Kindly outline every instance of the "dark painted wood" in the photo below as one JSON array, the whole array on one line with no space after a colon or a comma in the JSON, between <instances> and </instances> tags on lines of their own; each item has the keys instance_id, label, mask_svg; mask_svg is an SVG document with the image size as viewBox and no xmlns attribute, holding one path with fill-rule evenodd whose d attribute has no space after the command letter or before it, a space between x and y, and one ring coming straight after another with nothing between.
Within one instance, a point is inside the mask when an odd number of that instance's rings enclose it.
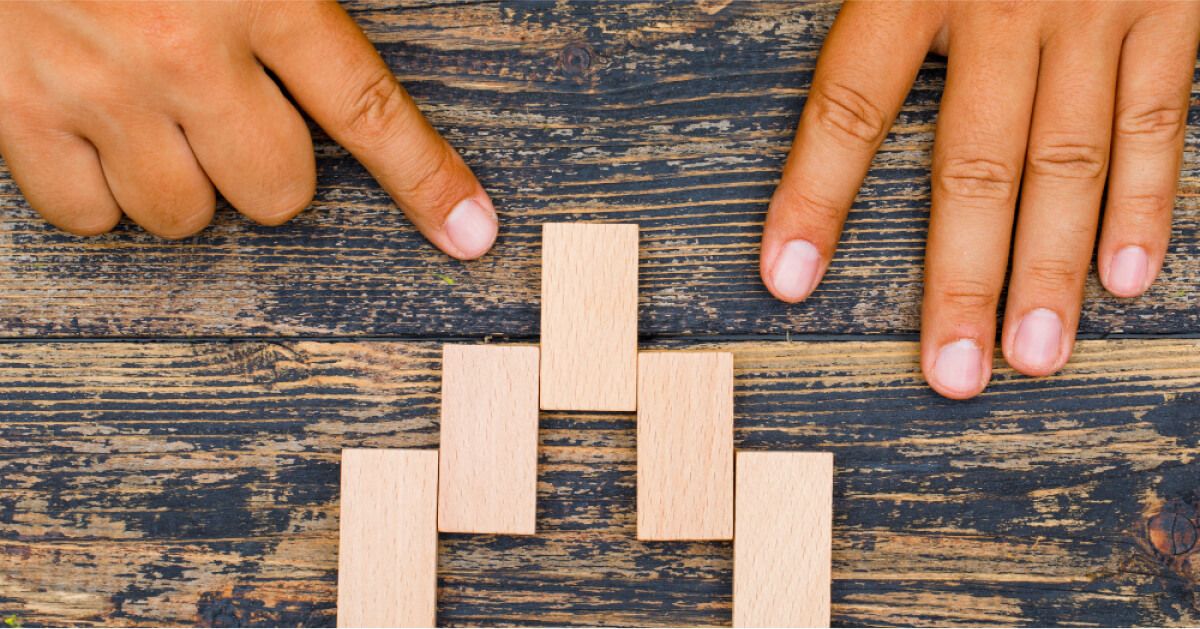
<instances>
[{"instance_id":1,"label":"dark painted wood","mask_svg":"<svg viewBox=\"0 0 1200 629\"><path fill-rule=\"evenodd\" d=\"M283 228L256 227L225 209L211 229L187 241L169 244L126 224L105 238L79 239L53 230L29 210L0 166L0 336L181 336L278 335L532 336L537 334L539 224L552 220L635 220L643 225L641 330L647 335L827 333L911 333L917 330L929 183L926 171L945 64L932 59L921 74L851 213L840 252L823 286L804 306L787 306L770 299L757 278L757 244L764 210L789 144L823 36L837 9L833 3L704 1L664 3L525 2L400 4L359 1L348 5L436 126L461 150L502 209L504 227L495 253L477 263L456 263L434 251L411 228L360 166L318 133L319 190L314 207ZM1194 108L1173 244L1161 281L1139 300L1113 300L1090 279L1081 332L1192 333L1200 328L1195 287L1200 281L1200 190Z\"/></svg>"},{"instance_id":2,"label":"dark painted wood","mask_svg":"<svg viewBox=\"0 0 1200 629\"><path fill-rule=\"evenodd\" d=\"M719 347L736 353L737 447L830 450L836 455L833 610L837 625L1195 625L1200 622L1200 556L1193 542L1200 496L1200 340L1085 341L1064 373L1053 379L1024 379L1001 367L990 391L971 403L950 402L931 393L920 380L915 343L892 342L673 344L668 347ZM435 447L440 346L435 342L306 342L102 343L31 342L0 345L0 613L17 613L27 624L330 625L335 621L338 455L342 447ZM445 535L440 546L440 624L721 625L730 623L731 547L725 543L646 543L635 540L635 434L632 414L545 413L541 433L538 536L529 538Z\"/></svg>"},{"instance_id":3,"label":"dark painted wood","mask_svg":"<svg viewBox=\"0 0 1200 629\"><path fill-rule=\"evenodd\" d=\"M421 241L359 165L317 133L320 186L315 206L286 227L258 228L226 209L203 235L175 244L150 237L125 222L113 235L83 240L56 232L30 212L0 162L0 337L32 337L0 346L0 614L35 625L331 625L335 620L338 454L342 447L435 447L440 344L449 338L537 336L539 225L550 220L635 220L643 225L640 330L657 347L714 347L712 337L778 334L780 340L720 344L737 355L737 446L820 449L836 453L833 616L838 625L1200 625L1200 489L1200 340L1087 340L1062 375L1034 381L997 366L997 379L983 396L966 404L943 400L922 385L914 344L891 342L789 343L786 334L911 333L917 331L930 147L945 64L927 62L854 207L834 269L811 301L791 308L771 300L757 281L756 256L762 213L778 175L834 3L699 1L693 3L357 2L347 5L434 122L461 150L496 198L505 222L496 252L476 264L452 262ZM632 414L548 413L541 427L538 537L442 536L439 617L442 625L729 624L732 548L722 543L645 544L634 539L634 435ZM1197 88L1171 251L1160 284L1139 301L1111 300L1090 279L1082 333L1200 334L1200 177ZM263 337L195 342L49 342L52 337Z\"/></svg>"}]
</instances>

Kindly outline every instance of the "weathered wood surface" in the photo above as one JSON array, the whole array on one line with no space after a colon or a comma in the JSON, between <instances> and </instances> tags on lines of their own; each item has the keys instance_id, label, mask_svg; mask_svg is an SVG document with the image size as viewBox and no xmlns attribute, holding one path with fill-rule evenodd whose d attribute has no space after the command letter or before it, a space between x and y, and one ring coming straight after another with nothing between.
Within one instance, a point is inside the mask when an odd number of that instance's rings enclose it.
<instances>
[{"instance_id":1,"label":"weathered wood surface","mask_svg":"<svg viewBox=\"0 0 1200 629\"><path fill-rule=\"evenodd\" d=\"M735 352L738 448L832 450L836 458L833 552L833 619L835 624L1195 625L1200 622L1200 554L1195 550L1200 457L1200 340L1086 340L1064 373L1053 380L1020 378L1002 367L989 391L973 402L953 403L930 392L920 380L915 344L904 342L746 342L687 346ZM328 625L334 622L339 452L343 447L426 447L436 445L440 349L437 342L244 342L174 343L0 343L0 609L31 624ZM733 551L729 543L641 543L635 540L635 432L632 414L548 413L542 420L537 537L446 536L441 540L439 620L443 624L729 624Z\"/></svg>"},{"instance_id":2,"label":"weathered wood surface","mask_svg":"<svg viewBox=\"0 0 1200 629\"><path fill-rule=\"evenodd\" d=\"M642 225L641 332L648 336L803 332L914 332L917 328L928 195L928 163L945 64L932 59L921 74L854 207L838 256L817 295L802 306L789 307L771 299L757 279L757 248L762 216L789 144L823 36L837 9L834 3L697 1L693 2L543 2L413 3L355 2L348 5L433 122L462 152L496 199L504 222L495 252L478 263L461 264L436 252L419 237L360 166L318 133L319 188L315 206L281 229L257 227L226 209L202 235L177 244L160 241L125 223L113 235L83 240L60 233L35 218L0 165L0 336L450 335L531 337L537 334L539 226L546 221L584 219L635 221ZM1131 302L1109 298L1089 279L1082 334L1195 332L1200 326L1195 288L1200 282L1200 135L1200 108L1193 107L1173 242L1162 278L1146 297Z\"/></svg>"},{"instance_id":3,"label":"weathered wood surface","mask_svg":"<svg viewBox=\"0 0 1200 629\"><path fill-rule=\"evenodd\" d=\"M256 227L227 209L198 237L174 244L150 237L126 222L112 235L82 240L55 231L29 211L0 161L0 337L28 340L0 344L0 614L14 613L27 625L332 625L335 619L339 451L345 447L429 447L437 444L440 345L453 338L537 337L541 224L580 219L638 222L642 226L639 328L652 347L728 350L736 353L736 447L829 450L836 453L833 624L1195 625L1199 623L1200 339L1085 341L1063 375L1034 381L1001 368L988 393L967 404L937 398L921 382L913 343L787 343L785 334L914 333L917 328L930 149L945 64L929 60L860 194L832 269L816 295L802 306L780 305L758 284L756 256L761 222L835 4L699 1L667 3L351 3L347 5L433 121L462 152L496 199L504 221L496 251L478 263L454 263L424 243L360 166L318 132L319 188L314 207L283 228ZM439 544L441 624L729 624L733 550L729 543L643 543L635 540L633 414L546 413L541 427L538 536L526 538L446 535ZM1200 334L1200 83L1196 84L1172 248L1161 281L1142 300L1115 301L1090 280L1082 334ZM47 342L45 337L302 337L184 342ZM778 335L778 340L713 343L712 336Z\"/></svg>"}]
</instances>

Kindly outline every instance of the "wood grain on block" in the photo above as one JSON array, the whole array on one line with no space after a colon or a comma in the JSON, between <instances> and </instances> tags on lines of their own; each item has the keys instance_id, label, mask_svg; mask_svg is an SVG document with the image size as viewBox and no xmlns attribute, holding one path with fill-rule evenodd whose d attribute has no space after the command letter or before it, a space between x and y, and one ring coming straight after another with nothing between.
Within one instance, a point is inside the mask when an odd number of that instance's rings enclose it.
<instances>
[{"instance_id":1,"label":"wood grain on block","mask_svg":"<svg viewBox=\"0 0 1200 629\"><path fill-rule=\"evenodd\" d=\"M833 458L832 453L739 451L736 465L736 538L734 544L734 571L733 602L735 627L829 627L830 617Z\"/></svg>"},{"instance_id":2,"label":"wood grain on block","mask_svg":"<svg viewBox=\"0 0 1200 629\"><path fill-rule=\"evenodd\" d=\"M437 450L373 449L347 449L342 451L339 560L338 565L337 626L342 627L432 627L436 618L437 530L436 526L438 455Z\"/></svg>"},{"instance_id":3,"label":"wood grain on block","mask_svg":"<svg viewBox=\"0 0 1200 629\"><path fill-rule=\"evenodd\" d=\"M716 352L642 352L639 357L637 433L637 537L644 540L731 540L733 533L734 472L733 447L733 354Z\"/></svg>"},{"instance_id":4,"label":"wood grain on block","mask_svg":"<svg viewBox=\"0 0 1200 629\"><path fill-rule=\"evenodd\" d=\"M1034 625L1200 626L1189 577L1200 562L1200 544L1164 563L1188 545L1200 467L1200 338L1079 340L1070 362L1052 380L1022 376L995 355L993 392L964 405L940 398L922 379L916 342L883 340L815 342L671 340L670 348L735 352L736 445L757 450L835 450L837 466L834 512L839 514L833 540L833 624L849 626ZM338 454L343 447L436 447L442 340L225 340L82 343L51 340L0 343L0 505L0 577L5 606L27 626L202 625L331 626L335 623L338 557ZM634 542L635 425L630 416L556 412L540 418L538 536L443 535L439 541L437 623L447 625L719 626L732 620L733 547L721 542Z\"/></svg>"},{"instance_id":5,"label":"wood grain on block","mask_svg":"<svg viewBox=\"0 0 1200 629\"><path fill-rule=\"evenodd\" d=\"M537 478L539 349L535 346L447 345L443 347L438 528L445 532L514 534L531 534L535 533Z\"/></svg>"},{"instance_id":6,"label":"wood grain on block","mask_svg":"<svg viewBox=\"0 0 1200 629\"><path fill-rule=\"evenodd\" d=\"M543 231L541 328L541 408L555 410L632 411L636 408L638 253L638 226L629 224L573 224L544 224Z\"/></svg>"}]
</instances>

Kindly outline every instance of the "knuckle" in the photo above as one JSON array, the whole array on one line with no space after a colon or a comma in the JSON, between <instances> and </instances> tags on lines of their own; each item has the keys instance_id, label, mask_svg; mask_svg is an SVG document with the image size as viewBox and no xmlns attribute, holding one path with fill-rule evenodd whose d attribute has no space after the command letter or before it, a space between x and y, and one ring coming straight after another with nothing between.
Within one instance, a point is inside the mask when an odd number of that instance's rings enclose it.
<instances>
[{"instance_id":1,"label":"knuckle","mask_svg":"<svg viewBox=\"0 0 1200 629\"><path fill-rule=\"evenodd\" d=\"M1034 290L1040 293L1062 294L1064 290L1072 290L1083 283L1085 273L1085 269L1074 263L1060 259L1048 258L1033 261L1025 268L1022 276L1024 281L1029 283Z\"/></svg>"},{"instance_id":2,"label":"knuckle","mask_svg":"<svg viewBox=\"0 0 1200 629\"><path fill-rule=\"evenodd\" d=\"M269 199L264 199L261 205L263 209L255 213L253 217L256 222L269 226L277 226L287 222L306 208L311 204L315 194L315 184L311 182L305 183L295 182L276 188Z\"/></svg>"},{"instance_id":3,"label":"knuckle","mask_svg":"<svg viewBox=\"0 0 1200 629\"><path fill-rule=\"evenodd\" d=\"M458 192L453 184L453 178L449 176L455 160L455 154L449 145L439 141L433 155L428 155L423 159L415 161L410 165L409 175L404 181L397 184L397 192L407 198L420 199L422 207L450 208L457 200Z\"/></svg>"},{"instance_id":4,"label":"knuckle","mask_svg":"<svg viewBox=\"0 0 1200 629\"><path fill-rule=\"evenodd\" d=\"M955 199L972 200L1009 201L1015 197L1017 182L1016 169L1012 166L999 161L975 154L967 154L963 155L951 153L940 164L934 177L935 185L943 192Z\"/></svg>"},{"instance_id":5,"label":"knuckle","mask_svg":"<svg viewBox=\"0 0 1200 629\"><path fill-rule=\"evenodd\" d=\"M998 291L990 285L980 281L963 278L948 281L939 287L935 294L936 300L940 306L947 309L958 318L980 318L994 316L998 303Z\"/></svg>"},{"instance_id":6,"label":"knuckle","mask_svg":"<svg viewBox=\"0 0 1200 629\"><path fill-rule=\"evenodd\" d=\"M1174 200L1172 196L1160 194L1144 194L1140 195L1120 196L1109 200L1109 211L1120 214L1123 220L1134 225L1156 225L1169 220L1173 210Z\"/></svg>"},{"instance_id":7,"label":"knuckle","mask_svg":"<svg viewBox=\"0 0 1200 629\"><path fill-rule=\"evenodd\" d=\"M808 186L798 188L791 188L786 192L782 192L781 207L792 213L803 223L820 228L830 225L841 225L846 209L821 195Z\"/></svg>"},{"instance_id":8,"label":"knuckle","mask_svg":"<svg viewBox=\"0 0 1200 629\"><path fill-rule=\"evenodd\" d=\"M110 112L129 107L131 89L126 80L126 76L108 67L104 67L99 61L83 61L76 69L67 88L69 96L76 98L78 103L88 104L103 112Z\"/></svg>"},{"instance_id":9,"label":"knuckle","mask_svg":"<svg viewBox=\"0 0 1200 629\"><path fill-rule=\"evenodd\" d=\"M1107 150L1093 142L1051 139L1031 142L1027 163L1032 174L1055 179L1089 179L1094 180L1103 177L1107 169Z\"/></svg>"},{"instance_id":10,"label":"knuckle","mask_svg":"<svg viewBox=\"0 0 1200 629\"><path fill-rule=\"evenodd\" d=\"M189 237L201 231L211 222L215 208L213 200L193 200L189 202L180 202L174 205L175 209L157 212L156 222L152 229L148 230L163 238L175 240Z\"/></svg>"},{"instance_id":11,"label":"knuckle","mask_svg":"<svg viewBox=\"0 0 1200 629\"><path fill-rule=\"evenodd\" d=\"M879 108L860 92L843 82L834 80L824 82L819 89L813 92L810 97L809 105L814 107L816 119L829 134L840 141L858 148L871 147L880 142L887 131L885 115Z\"/></svg>"},{"instance_id":12,"label":"knuckle","mask_svg":"<svg viewBox=\"0 0 1200 629\"><path fill-rule=\"evenodd\" d=\"M369 144L392 137L396 132L406 109L402 90L391 73L380 69L355 87L347 100L343 109L341 126L354 142Z\"/></svg>"},{"instance_id":13,"label":"knuckle","mask_svg":"<svg viewBox=\"0 0 1200 629\"><path fill-rule=\"evenodd\" d=\"M1118 138L1158 142L1174 142L1184 133L1187 110L1181 106L1158 103L1140 103L1123 108L1116 114L1115 129Z\"/></svg>"}]
</instances>

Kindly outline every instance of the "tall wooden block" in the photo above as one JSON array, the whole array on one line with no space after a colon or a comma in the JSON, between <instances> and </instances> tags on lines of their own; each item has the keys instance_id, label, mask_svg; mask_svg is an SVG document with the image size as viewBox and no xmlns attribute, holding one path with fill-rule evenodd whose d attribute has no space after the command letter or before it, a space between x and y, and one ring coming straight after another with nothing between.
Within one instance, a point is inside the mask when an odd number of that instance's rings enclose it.
<instances>
[{"instance_id":1,"label":"tall wooden block","mask_svg":"<svg viewBox=\"0 0 1200 629\"><path fill-rule=\"evenodd\" d=\"M828 453L738 451L736 465L736 538L734 544L734 578L733 599L735 627L829 627L830 613L833 456Z\"/></svg>"},{"instance_id":2,"label":"tall wooden block","mask_svg":"<svg viewBox=\"0 0 1200 629\"><path fill-rule=\"evenodd\" d=\"M347 449L342 452L341 500L337 624L341 627L432 627L436 619L437 525L436 521L438 452L434 450Z\"/></svg>"},{"instance_id":3,"label":"tall wooden block","mask_svg":"<svg viewBox=\"0 0 1200 629\"><path fill-rule=\"evenodd\" d=\"M544 224L543 231L542 300L541 311L541 408L555 410L630 411L636 410L638 250L638 226L630 224L572 224Z\"/></svg>"},{"instance_id":4,"label":"tall wooden block","mask_svg":"<svg viewBox=\"0 0 1200 629\"><path fill-rule=\"evenodd\" d=\"M639 357L637 425L637 537L644 540L731 540L734 531L733 386L733 359L730 353L696 352L642 352Z\"/></svg>"},{"instance_id":5,"label":"tall wooden block","mask_svg":"<svg viewBox=\"0 0 1200 629\"><path fill-rule=\"evenodd\" d=\"M512 534L531 534L535 532L537 477L539 349L534 346L447 345L443 348L438 528L445 532Z\"/></svg>"}]
</instances>

